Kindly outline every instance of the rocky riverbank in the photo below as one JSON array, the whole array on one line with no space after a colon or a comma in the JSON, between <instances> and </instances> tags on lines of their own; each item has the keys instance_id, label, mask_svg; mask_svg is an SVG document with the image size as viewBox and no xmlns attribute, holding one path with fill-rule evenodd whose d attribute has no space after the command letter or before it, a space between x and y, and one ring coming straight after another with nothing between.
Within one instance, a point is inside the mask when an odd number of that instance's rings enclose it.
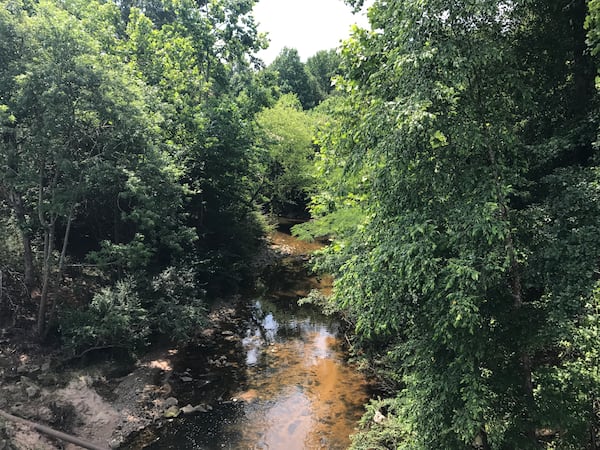
<instances>
[{"instance_id":1,"label":"rocky riverbank","mask_svg":"<svg viewBox=\"0 0 600 450\"><path fill-rule=\"evenodd\" d=\"M180 414L200 413L210 409L211 395L204 395L200 392L190 392L188 386L202 384L209 385L212 377L223 376L223 371L237 365L227 353L223 354L225 344L233 348L240 339L234 330L239 320L238 304L233 306L219 306L209 316L209 324L195 338L192 344L184 349L166 348L153 351L137 361L128 361L112 349L99 349L85 355L86 361L60 361L57 355L45 355L42 349L34 344L18 345L6 335L0 350L0 408L8 413L68 433L105 448L118 448L131 436L150 425L159 426L161 421L170 420ZM4 420L0 422L0 449L52 449L75 448L32 430L27 426ZM190 359L184 354L197 351L197 356L193 359L198 367L183 367ZM197 383L199 376L204 383Z\"/></svg>"}]
</instances>

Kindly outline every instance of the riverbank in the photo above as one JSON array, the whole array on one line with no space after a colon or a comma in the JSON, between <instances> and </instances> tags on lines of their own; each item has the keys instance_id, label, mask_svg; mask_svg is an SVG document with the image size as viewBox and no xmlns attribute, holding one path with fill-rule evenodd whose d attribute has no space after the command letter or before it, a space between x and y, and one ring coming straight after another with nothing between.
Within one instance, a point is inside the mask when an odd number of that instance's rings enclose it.
<instances>
[{"instance_id":1,"label":"riverbank","mask_svg":"<svg viewBox=\"0 0 600 450\"><path fill-rule=\"evenodd\" d=\"M217 369L221 372L231 364L223 354L223 343L234 344L233 330L243 315L240 310L248 306L239 298L235 297L215 302L208 316L208 323L198 331L187 347L157 346L135 360L118 348L93 348L74 358L65 356L57 347L43 347L23 329L0 329L0 411L64 432L105 448L118 448L147 427L160 427L161 423L181 413L190 413L190 408L196 407L195 412L203 410L210 397L189 407L178 396L186 397L189 386L196 381L191 375L191 368L185 366L186 352L194 351L206 355L202 362L206 384L210 383L210 370ZM59 449L79 448L52 438L25 425L0 417L0 450ZM286 255L271 240L266 240L263 250L257 255L255 263L257 276L276 267Z\"/></svg>"},{"instance_id":2,"label":"riverbank","mask_svg":"<svg viewBox=\"0 0 600 450\"><path fill-rule=\"evenodd\" d=\"M160 347L154 349L136 361L130 360L116 348L100 348L66 361L60 353L49 353L34 342L20 339L16 331L2 335L0 353L0 409L19 417L48 426L106 448L141 448L155 437L150 432L146 438L143 430L160 428L164 422L174 420L176 416L200 414L210 411L212 405L229 400L236 386L244 385L245 372L239 368L244 364L242 343L251 306L247 299L235 298L218 303L209 315L209 324L198 332L190 344L183 348ZM285 289L281 282L286 279L308 259L308 253L318 248L319 244L304 244L283 233L277 233L266 244L263 252L257 258L257 273L264 273L263 282L275 285L275 289ZM54 440L21 424L0 420L0 449L45 449L76 448ZM298 296L315 287L315 279L306 279L304 285L296 285L291 296ZM232 393L211 387L215 381L226 379Z\"/></svg>"},{"instance_id":3,"label":"riverbank","mask_svg":"<svg viewBox=\"0 0 600 450\"><path fill-rule=\"evenodd\" d=\"M136 361L132 361L112 349L99 349L77 361L63 361L58 353L46 355L34 344L18 345L6 337L1 352L2 367L0 371L0 408L8 413L70 434L105 448L118 448L133 435L151 425L155 427L182 412L190 412L176 397L185 393L186 385L194 381L188 369L182 367L182 350L175 348L155 349ZM77 448L57 441L22 424L0 420L0 449L61 449ZM235 325L238 316L237 305L229 306L223 304L209 313L209 325L198 333L193 344L217 352L222 349L219 340L228 338L225 329ZM221 368L228 363L218 354L206 354L206 368ZM196 412L209 406L196 403Z\"/></svg>"}]
</instances>

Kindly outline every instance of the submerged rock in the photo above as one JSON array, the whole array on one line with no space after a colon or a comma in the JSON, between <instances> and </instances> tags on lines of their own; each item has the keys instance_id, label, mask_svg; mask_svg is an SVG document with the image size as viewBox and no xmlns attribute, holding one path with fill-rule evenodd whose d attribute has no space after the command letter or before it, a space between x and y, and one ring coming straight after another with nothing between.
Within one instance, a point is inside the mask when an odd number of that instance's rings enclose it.
<instances>
[{"instance_id":1,"label":"submerged rock","mask_svg":"<svg viewBox=\"0 0 600 450\"><path fill-rule=\"evenodd\" d=\"M259 394L257 390L255 389L251 389L237 394L231 399L235 402L239 401L247 403L251 403L259 399Z\"/></svg>"},{"instance_id":2,"label":"submerged rock","mask_svg":"<svg viewBox=\"0 0 600 450\"><path fill-rule=\"evenodd\" d=\"M190 414L196 412L196 411L195 407L190 404L187 405L180 409L180 411L185 414Z\"/></svg>"},{"instance_id":3,"label":"submerged rock","mask_svg":"<svg viewBox=\"0 0 600 450\"><path fill-rule=\"evenodd\" d=\"M172 406L165 410L164 415L165 418L173 418L178 417L181 411L177 406Z\"/></svg>"}]
</instances>

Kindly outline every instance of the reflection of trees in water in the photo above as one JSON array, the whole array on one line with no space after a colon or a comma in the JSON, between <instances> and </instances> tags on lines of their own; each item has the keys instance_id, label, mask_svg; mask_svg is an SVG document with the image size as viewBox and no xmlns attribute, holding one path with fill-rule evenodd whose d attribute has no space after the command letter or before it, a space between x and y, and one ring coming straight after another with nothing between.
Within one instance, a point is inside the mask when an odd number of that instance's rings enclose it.
<instances>
[{"instance_id":1,"label":"reflection of trees in water","mask_svg":"<svg viewBox=\"0 0 600 450\"><path fill-rule=\"evenodd\" d=\"M247 406L244 424L243 439L238 445L255 445L254 436L259 435L266 445L276 444L278 448L320 448L324 442L328 448L344 448L348 443L348 437L360 415L362 403L367 400L364 391L365 383L361 376L343 364L342 354L335 350L336 339L327 326L304 319L294 321L294 328L304 333L301 339L277 339L275 344L266 348L265 353L269 366L266 372L257 368L250 368L249 387L258 393L260 400ZM243 426L234 423L233 428Z\"/></svg>"},{"instance_id":2,"label":"reflection of trees in water","mask_svg":"<svg viewBox=\"0 0 600 450\"><path fill-rule=\"evenodd\" d=\"M191 449L244 448L283 448L287 450L311 448L343 449L349 444L348 437L360 415L366 396L364 388L365 382L361 375L344 365L341 353L335 349L336 337L326 323L320 322L313 317L295 317L288 314L282 321L276 312L265 313L248 328L246 337L259 341L255 346L262 352L258 363L247 367L247 381L244 385L247 390L235 398L248 401L228 401L216 405L214 411L180 421L170 436L163 436L160 441L161 446L156 448ZM271 342L267 345L261 334L261 327L263 334L270 330L274 333ZM169 442L176 442L169 448ZM292 333L299 336L290 337Z\"/></svg>"},{"instance_id":3,"label":"reflection of trees in water","mask_svg":"<svg viewBox=\"0 0 600 450\"><path fill-rule=\"evenodd\" d=\"M278 322L275 319L272 313L268 313L265 317L262 322L262 328L265 332L266 342L269 343L274 342L279 326Z\"/></svg>"},{"instance_id":4,"label":"reflection of trees in water","mask_svg":"<svg viewBox=\"0 0 600 450\"><path fill-rule=\"evenodd\" d=\"M365 381L360 374L344 365L338 343L339 325L334 319L322 315L309 304L298 308L297 301L312 289L322 287L317 280L297 270L298 266L292 266L279 273L277 281L273 286L278 290L259 300L248 310L246 331L242 343L243 347L242 356L246 358L246 382L239 386L246 390L235 395L237 401L216 405L214 411L191 418L178 425L177 440L161 440L162 446L169 442L177 442L176 446L159 448L204 449L233 448L283 448L287 450L311 448L343 449L349 445L349 437L362 413L362 406L367 400ZM303 264L297 257L293 264Z\"/></svg>"},{"instance_id":5,"label":"reflection of trees in water","mask_svg":"<svg viewBox=\"0 0 600 450\"><path fill-rule=\"evenodd\" d=\"M262 300L258 300L255 304L249 322L249 326L242 342L246 352L246 365L260 365L264 366L269 363L265 360L265 349L272 344L286 340L296 339L300 342L306 342L311 339L314 333L321 333L321 342L337 336L339 325L336 321L321 314L309 307L300 308L296 306L286 309L280 308L277 304ZM319 350L315 357L322 357L325 350Z\"/></svg>"}]
</instances>

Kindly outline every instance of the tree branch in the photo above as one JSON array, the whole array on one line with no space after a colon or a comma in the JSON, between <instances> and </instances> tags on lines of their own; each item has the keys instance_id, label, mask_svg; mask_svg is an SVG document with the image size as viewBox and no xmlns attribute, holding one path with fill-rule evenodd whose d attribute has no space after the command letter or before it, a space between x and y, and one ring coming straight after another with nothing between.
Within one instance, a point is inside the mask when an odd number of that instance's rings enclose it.
<instances>
[{"instance_id":1,"label":"tree branch","mask_svg":"<svg viewBox=\"0 0 600 450\"><path fill-rule=\"evenodd\" d=\"M26 425L39 432L47 435L79 446L91 450L108 450L108 446L102 446L86 441L82 439L54 429L10 414L0 409L0 416L10 421Z\"/></svg>"}]
</instances>

